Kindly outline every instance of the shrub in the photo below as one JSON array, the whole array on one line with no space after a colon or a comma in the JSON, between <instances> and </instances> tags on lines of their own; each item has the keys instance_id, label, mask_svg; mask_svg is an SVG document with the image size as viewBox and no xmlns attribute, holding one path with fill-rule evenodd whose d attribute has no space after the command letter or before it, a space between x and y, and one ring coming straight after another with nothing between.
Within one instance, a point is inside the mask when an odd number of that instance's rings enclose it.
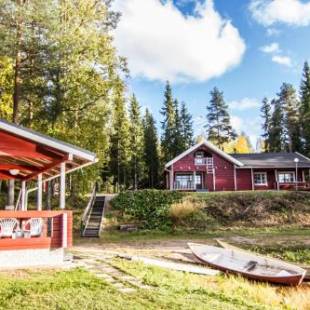
<instances>
[{"instance_id":1,"label":"shrub","mask_svg":"<svg viewBox=\"0 0 310 310\"><path fill-rule=\"evenodd\" d=\"M134 221L138 221L141 228L150 229L163 229L172 227L172 222L169 216L170 206L174 203L180 201L184 197L182 193L173 191L155 190L142 190L138 191L132 191L122 192L111 201L112 208L121 212L122 216Z\"/></svg>"}]
</instances>

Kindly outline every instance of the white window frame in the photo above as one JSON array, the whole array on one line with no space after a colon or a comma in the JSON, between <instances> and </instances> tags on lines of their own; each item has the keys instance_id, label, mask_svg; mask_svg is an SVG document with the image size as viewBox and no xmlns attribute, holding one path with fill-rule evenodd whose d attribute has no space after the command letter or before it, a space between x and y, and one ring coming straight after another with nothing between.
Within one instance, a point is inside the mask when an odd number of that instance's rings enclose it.
<instances>
[{"instance_id":1,"label":"white window frame","mask_svg":"<svg viewBox=\"0 0 310 310\"><path fill-rule=\"evenodd\" d=\"M254 180L254 185L257 186L268 186L267 172L254 172L253 178ZM255 179L255 175L264 175L265 181L264 183L256 183Z\"/></svg>"},{"instance_id":2,"label":"white window frame","mask_svg":"<svg viewBox=\"0 0 310 310\"><path fill-rule=\"evenodd\" d=\"M296 181L296 176L295 171L278 171L278 181L280 184L295 183ZM279 176L281 174L293 174L293 181L287 182L281 182Z\"/></svg>"}]
</instances>

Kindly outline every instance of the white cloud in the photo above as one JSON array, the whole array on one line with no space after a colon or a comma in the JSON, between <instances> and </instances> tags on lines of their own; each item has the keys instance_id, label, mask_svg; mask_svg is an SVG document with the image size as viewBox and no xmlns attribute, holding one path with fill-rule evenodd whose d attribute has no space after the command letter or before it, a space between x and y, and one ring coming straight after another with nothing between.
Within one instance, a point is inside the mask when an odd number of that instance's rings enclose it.
<instances>
[{"instance_id":1,"label":"white cloud","mask_svg":"<svg viewBox=\"0 0 310 310\"><path fill-rule=\"evenodd\" d=\"M208 0L202 5L197 1L195 16L184 16L170 0L162 3L158 0L117 0L114 8L122 13L120 22L115 32L115 42L120 54L127 57L132 76L139 76L154 80L188 81L189 80L204 81L221 75L233 67L239 64L245 51L245 44L238 31L231 22L223 18L215 11L212 0Z\"/></svg>"},{"instance_id":2,"label":"white cloud","mask_svg":"<svg viewBox=\"0 0 310 310\"><path fill-rule=\"evenodd\" d=\"M281 51L279 47L279 44L275 42L272 43L261 47L260 50L265 53L274 53L279 52Z\"/></svg>"},{"instance_id":3,"label":"white cloud","mask_svg":"<svg viewBox=\"0 0 310 310\"><path fill-rule=\"evenodd\" d=\"M249 136L251 143L255 149L257 140L260 136L261 132L261 121L259 117L249 118L244 119L238 116L234 115L231 116L231 120L232 128L236 130L238 134L241 134L241 132L245 132L247 136Z\"/></svg>"},{"instance_id":4,"label":"white cloud","mask_svg":"<svg viewBox=\"0 0 310 310\"><path fill-rule=\"evenodd\" d=\"M272 61L281 65L287 66L290 67L292 66L292 62L291 58L287 56L276 55L272 57Z\"/></svg>"},{"instance_id":5,"label":"white cloud","mask_svg":"<svg viewBox=\"0 0 310 310\"><path fill-rule=\"evenodd\" d=\"M269 26L273 25L277 23L282 23L295 26L308 26L310 23L310 1L304 2L300 0L252 0L249 6L249 9L254 19L261 24L265 26Z\"/></svg>"},{"instance_id":6,"label":"white cloud","mask_svg":"<svg viewBox=\"0 0 310 310\"><path fill-rule=\"evenodd\" d=\"M230 109L235 110L244 110L255 109L259 107L260 106L260 102L256 99L252 98L247 98L247 97L237 101L232 101L228 104Z\"/></svg>"},{"instance_id":7,"label":"white cloud","mask_svg":"<svg viewBox=\"0 0 310 310\"><path fill-rule=\"evenodd\" d=\"M273 28L267 28L266 32L268 36L274 36L279 35L281 31L279 29Z\"/></svg>"}]
</instances>

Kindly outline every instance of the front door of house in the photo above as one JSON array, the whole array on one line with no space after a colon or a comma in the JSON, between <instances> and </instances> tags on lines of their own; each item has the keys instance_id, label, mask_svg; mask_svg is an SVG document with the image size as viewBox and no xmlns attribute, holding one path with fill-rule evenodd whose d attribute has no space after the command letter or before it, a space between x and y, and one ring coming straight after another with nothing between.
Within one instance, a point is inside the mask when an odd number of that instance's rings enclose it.
<instances>
[{"instance_id":1,"label":"front door of house","mask_svg":"<svg viewBox=\"0 0 310 310\"><path fill-rule=\"evenodd\" d=\"M197 188L198 190L203 188L202 185L202 174L198 173L200 174L196 174L195 179L196 190Z\"/></svg>"}]
</instances>

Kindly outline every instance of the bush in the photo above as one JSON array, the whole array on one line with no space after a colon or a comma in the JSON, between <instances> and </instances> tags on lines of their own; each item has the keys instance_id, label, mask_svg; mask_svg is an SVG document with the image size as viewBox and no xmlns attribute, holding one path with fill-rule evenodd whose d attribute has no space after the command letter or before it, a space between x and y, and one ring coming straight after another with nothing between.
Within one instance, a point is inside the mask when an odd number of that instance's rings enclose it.
<instances>
[{"instance_id":1,"label":"bush","mask_svg":"<svg viewBox=\"0 0 310 310\"><path fill-rule=\"evenodd\" d=\"M176 202L180 201L184 197L182 193L174 191L154 190L141 190L139 191L132 191L122 192L111 201L112 208L121 212L123 217L128 218L129 221L138 221L141 228L148 229L168 229L172 227L172 221L169 215L171 205Z\"/></svg>"}]
</instances>

